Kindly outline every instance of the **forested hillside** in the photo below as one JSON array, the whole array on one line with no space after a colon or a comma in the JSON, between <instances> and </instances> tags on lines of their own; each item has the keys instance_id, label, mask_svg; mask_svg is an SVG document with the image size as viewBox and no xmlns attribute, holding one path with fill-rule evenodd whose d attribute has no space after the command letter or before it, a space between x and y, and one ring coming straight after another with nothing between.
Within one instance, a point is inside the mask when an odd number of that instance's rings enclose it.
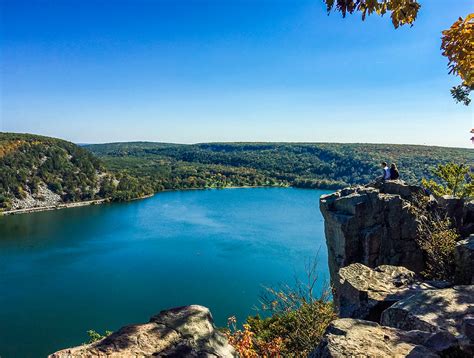
<instances>
[{"instance_id":1,"label":"forested hillside","mask_svg":"<svg viewBox=\"0 0 474 358\"><path fill-rule=\"evenodd\" d=\"M430 178L436 165L449 162L464 163L472 166L474 162L474 150L466 149L408 145L368 144L296 143L217 143L186 145L140 142L91 145L85 146L102 159L108 168L113 171L125 170L131 175L149 179L155 190L184 188L237 186L248 185L288 185L311 188L336 188L348 184L367 183L380 174L380 161L395 162L399 167L402 179L414 183L419 183L423 177Z\"/></svg>"},{"instance_id":2,"label":"forested hillside","mask_svg":"<svg viewBox=\"0 0 474 358\"><path fill-rule=\"evenodd\" d=\"M142 192L147 188L136 179L120 173L112 175L108 173L100 160L86 149L64 140L29 134L0 133L0 210L4 210L56 205L58 204L104 198L121 199L125 200L152 192L150 187L148 193Z\"/></svg>"}]
</instances>

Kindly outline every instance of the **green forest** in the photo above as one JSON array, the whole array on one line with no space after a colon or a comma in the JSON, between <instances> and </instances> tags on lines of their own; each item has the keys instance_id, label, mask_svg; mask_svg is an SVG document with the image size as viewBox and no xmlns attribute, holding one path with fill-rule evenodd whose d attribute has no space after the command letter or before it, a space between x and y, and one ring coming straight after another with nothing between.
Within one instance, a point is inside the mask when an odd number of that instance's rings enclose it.
<instances>
[{"instance_id":1,"label":"green forest","mask_svg":"<svg viewBox=\"0 0 474 358\"><path fill-rule=\"evenodd\" d=\"M335 189L346 185L368 183L380 174L380 161L397 162L403 180L412 183L420 183L422 178L433 179L433 171L437 165L451 162L462 163L472 166L474 162L474 150L466 149L405 145L371 144L296 143L209 143L189 145L145 142L134 142L86 145L80 146L60 139L28 134L0 133L0 208L10 210L12 200L24 198L28 194L36 195L41 184L60 196L63 203L104 198L116 201L125 201L141 197L165 190L200 188L216 188L252 186L291 186L303 188L318 188Z\"/></svg>"},{"instance_id":2,"label":"green forest","mask_svg":"<svg viewBox=\"0 0 474 358\"><path fill-rule=\"evenodd\" d=\"M369 144L297 143L214 143L187 145L140 142L90 145L85 147L101 159L109 170L116 172L124 171L133 176L147 178L156 191L167 189L196 188L238 186L291 186L303 188L320 188L333 189L352 184L365 184L381 174L380 161L395 162L398 166L403 180L412 183L420 183L422 178L433 179L433 171L437 165L452 162L463 163L471 166L474 161L474 150L467 149L406 145Z\"/></svg>"}]
</instances>

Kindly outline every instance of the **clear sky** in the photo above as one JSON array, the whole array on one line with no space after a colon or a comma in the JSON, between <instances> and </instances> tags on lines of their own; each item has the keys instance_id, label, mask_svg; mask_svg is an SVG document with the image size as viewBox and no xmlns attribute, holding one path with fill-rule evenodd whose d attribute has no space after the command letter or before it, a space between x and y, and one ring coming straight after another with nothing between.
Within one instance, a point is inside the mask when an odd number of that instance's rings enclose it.
<instances>
[{"instance_id":1,"label":"clear sky","mask_svg":"<svg viewBox=\"0 0 474 358\"><path fill-rule=\"evenodd\" d=\"M441 56L440 45L441 30L448 28L458 17L474 11L473 0L424 0L414 27L393 28L389 17L371 17L363 23L357 14L344 19L337 12L327 16L322 0L253 1L115 0L92 1L55 0L43 1L1 0L1 96L0 129L4 131L27 132L54 136L82 143L141 140L186 143L213 141L305 141L410 143L470 147L469 131L473 126L473 108L454 103L448 90L460 80L447 74L447 60Z\"/></svg>"}]
</instances>

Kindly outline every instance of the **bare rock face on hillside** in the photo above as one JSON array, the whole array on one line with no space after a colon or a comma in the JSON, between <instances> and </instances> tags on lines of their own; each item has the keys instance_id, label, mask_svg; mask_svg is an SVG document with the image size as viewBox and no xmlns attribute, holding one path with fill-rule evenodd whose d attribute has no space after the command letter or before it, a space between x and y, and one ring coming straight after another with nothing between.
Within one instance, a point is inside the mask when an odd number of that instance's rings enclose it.
<instances>
[{"instance_id":1,"label":"bare rock face on hillside","mask_svg":"<svg viewBox=\"0 0 474 358\"><path fill-rule=\"evenodd\" d=\"M62 201L60 195L56 194L43 184L39 184L37 193L32 194L28 191L24 191L24 198L21 199L15 198L12 201L12 210L25 209L29 209L37 207L42 207L55 206L63 202Z\"/></svg>"},{"instance_id":2,"label":"bare rock face on hillside","mask_svg":"<svg viewBox=\"0 0 474 358\"><path fill-rule=\"evenodd\" d=\"M372 268L382 265L390 265L403 266L417 274L424 269L423 255L415 240L417 236L418 223L415 216L410 209L411 204L407 199L413 195L421 192L421 188L407 185L401 181L392 181L371 186L348 188L340 190L333 194L322 196L320 200L320 207L325 220L325 231L328 250L328 258L331 277L333 282L337 280L339 269L354 263L361 263Z\"/></svg>"},{"instance_id":3,"label":"bare rock face on hillside","mask_svg":"<svg viewBox=\"0 0 474 358\"><path fill-rule=\"evenodd\" d=\"M118 357L235 357L236 353L223 334L216 330L210 311L204 306L192 305L163 311L151 318L149 323L131 325L123 327L109 336L96 342L72 348L65 349L52 354L48 357L53 358L105 357L109 358Z\"/></svg>"},{"instance_id":4,"label":"bare rock face on hillside","mask_svg":"<svg viewBox=\"0 0 474 358\"><path fill-rule=\"evenodd\" d=\"M403 267L398 266L382 265L374 269L372 269L360 263L356 263L347 266L339 270L337 281L333 282L334 288L334 297L336 305L339 309L339 316L342 318L358 318L378 322L382 311L398 301L423 290L436 288L428 283L422 282L417 279L415 273Z\"/></svg>"}]
</instances>

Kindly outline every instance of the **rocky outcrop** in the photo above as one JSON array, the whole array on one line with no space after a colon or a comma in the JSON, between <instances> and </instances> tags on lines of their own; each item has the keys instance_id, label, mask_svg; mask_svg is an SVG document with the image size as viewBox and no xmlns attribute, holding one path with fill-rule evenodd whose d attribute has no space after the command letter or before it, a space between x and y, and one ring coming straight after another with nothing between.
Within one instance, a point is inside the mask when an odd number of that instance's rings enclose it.
<instances>
[{"instance_id":1,"label":"rocky outcrop","mask_svg":"<svg viewBox=\"0 0 474 358\"><path fill-rule=\"evenodd\" d=\"M420 188L408 185L400 181L392 181L378 184L373 186L347 188L328 195L322 196L320 200L320 207L325 220L325 231L328 250L328 258L331 277L333 283L337 278L339 269L354 263L361 263L372 268L382 265L391 265L402 266L416 273L421 272L424 268L423 254L416 243L418 224L417 219L410 209L411 205L408 199L413 195L421 192Z\"/></svg>"},{"instance_id":2,"label":"rocky outcrop","mask_svg":"<svg viewBox=\"0 0 474 358\"><path fill-rule=\"evenodd\" d=\"M436 199L436 204L438 208L442 210L443 214L450 218L450 219L462 237L465 238L474 233L474 201L467 201L464 199L446 195Z\"/></svg>"},{"instance_id":3,"label":"rocky outcrop","mask_svg":"<svg viewBox=\"0 0 474 358\"><path fill-rule=\"evenodd\" d=\"M469 238L459 241L456 245L455 251L456 273L455 271L456 282L462 284L474 284L474 234L469 236Z\"/></svg>"},{"instance_id":4,"label":"rocky outcrop","mask_svg":"<svg viewBox=\"0 0 474 358\"><path fill-rule=\"evenodd\" d=\"M423 282L417 275L424 269L424 256L417 244L420 227L412 205L419 200L419 195L426 195L421 188L407 185L399 181L390 181L344 189L335 193L321 197L320 205L324 218L329 263L335 306L341 318L329 326L320 345L312 352L312 357L393 357L428 357L432 356L451 357L474 357L474 234L474 203L447 196L440 198L424 197L428 204L427 209L439 218L448 217L463 238L456 243L455 262L456 273L454 279L456 286L448 282L436 281Z\"/></svg>"},{"instance_id":5,"label":"rocky outcrop","mask_svg":"<svg viewBox=\"0 0 474 358\"><path fill-rule=\"evenodd\" d=\"M385 310L382 314L380 323L384 325L405 330L419 330L429 332L449 332L459 341L459 345L463 350L474 356L474 342L471 332L474 313L474 285L467 286L456 286L452 288L431 290L421 292L401 300Z\"/></svg>"},{"instance_id":6,"label":"rocky outcrop","mask_svg":"<svg viewBox=\"0 0 474 358\"><path fill-rule=\"evenodd\" d=\"M123 327L109 336L96 342L72 348L65 349L52 354L48 357L53 358L105 357L109 358L118 357L235 357L236 353L223 334L216 330L210 311L202 306L192 305L163 311L151 318L149 323L131 325Z\"/></svg>"},{"instance_id":7,"label":"rocky outcrop","mask_svg":"<svg viewBox=\"0 0 474 358\"><path fill-rule=\"evenodd\" d=\"M336 306L339 308L339 316L342 318L350 317L355 318L365 319L376 322L380 321L380 316L382 312L396 302L423 290L434 289L433 285L419 281L413 272L403 267L383 265L373 269L359 263L355 263L340 269L338 275L338 279L334 284L334 298Z\"/></svg>"},{"instance_id":8,"label":"rocky outcrop","mask_svg":"<svg viewBox=\"0 0 474 358\"><path fill-rule=\"evenodd\" d=\"M450 349L450 344L434 346L432 338L434 334L418 331L405 331L388 327L383 327L376 323L372 322L354 319L338 319L330 324L322 341L315 351L311 353L310 358L371 357L408 357L417 358L440 357L439 353Z\"/></svg>"},{"instance_id":9,"label":"rocky outcrop","mask_svg":"<svg viewBox=\"0 0 474 358\"><path fill-rule=\"evenodd\" d=\"M460 230L462 236L465 237L474 234L474 200L465 203L464 205L462 226Z\"/></svg>"}]
</instances>

